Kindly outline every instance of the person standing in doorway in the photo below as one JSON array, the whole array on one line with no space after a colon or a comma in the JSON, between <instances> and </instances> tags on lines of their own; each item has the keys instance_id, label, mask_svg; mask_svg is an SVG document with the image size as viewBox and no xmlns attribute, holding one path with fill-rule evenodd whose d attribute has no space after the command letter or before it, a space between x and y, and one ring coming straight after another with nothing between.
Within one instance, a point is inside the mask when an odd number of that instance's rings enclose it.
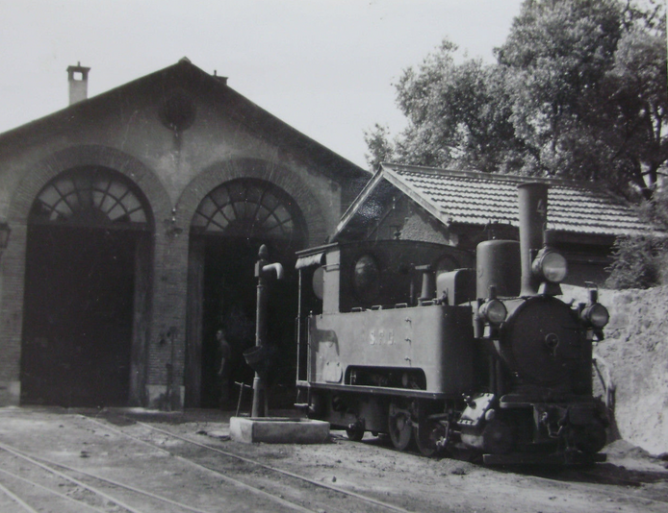
<instances>
[{"instance_id":1,"label":"person standing in doorway","mask_svg":"<svg viewBox=\"0 0 668 513\"><path fill-rule=\"evenodd\" d=\"M229 344L226 339L225 333L223 329L219 329L216 333L216 338L218 346L218 350L220 359L220 364L217 375L220 381L220 398L219 405L224 411L228 405L229 395L229 364L231 353L231 349Z\"/></svg>"}]
</instances>

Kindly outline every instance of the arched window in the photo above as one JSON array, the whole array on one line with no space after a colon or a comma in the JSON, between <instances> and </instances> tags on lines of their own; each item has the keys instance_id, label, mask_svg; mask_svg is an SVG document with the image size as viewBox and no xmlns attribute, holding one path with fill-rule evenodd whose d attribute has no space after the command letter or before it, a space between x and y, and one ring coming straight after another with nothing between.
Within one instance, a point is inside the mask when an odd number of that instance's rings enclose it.
<instances>
[{"instance_id":1,"label":"arched window","mask_svg":"<svg viewBox=\"0 0 668 513\"><path fill-rule=\"evenodd\" d=\"M149 223L149 213L138 192L134 190L130 183L115 172L104 168L94 167L90 168L80 168L63 173L44 187L35 200L30 216L30 223L52 223L86 225L100 225L119 224L143 227Z\"/></svg>"},{"instance_id":2,"label":"arched window","mask_svg":"<svg viewBox=\"0 0 668 513\"><path fill-rule=\"evenodd\" d=\"M276 239L296 242L304 238L304 224L299 211L294 202L285 192L269 183L253 179L238 179L226 183L216 188L204 198L197 209L192 222L192 228L194 232L226 235L260 239Z\"/></svg>"}]
</instances>

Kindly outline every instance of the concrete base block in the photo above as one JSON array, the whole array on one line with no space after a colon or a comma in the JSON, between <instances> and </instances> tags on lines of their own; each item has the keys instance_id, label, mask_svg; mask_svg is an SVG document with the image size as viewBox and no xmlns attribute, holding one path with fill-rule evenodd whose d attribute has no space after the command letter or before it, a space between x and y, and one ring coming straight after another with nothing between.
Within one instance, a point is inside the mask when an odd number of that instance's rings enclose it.
<instances>
[{"instance_id":1,"label":"concrete base block","mask_svg":"<svg viewBox=\"0 0 668 513\"><path fill-rule=\"evenodd\" d=\"M21 381L0 381L0 406L17 406L20 404L21 388Z\"/></svg>"},{"instance_id":2,"label":"concrete base block","mask_svg":"<svg viewBox=\"0 0 668 513\"><path fill-rule=\"evenodd\" d=\"M231 417L230 422L230 436L232 440L245 443L263 442L268 443L282 443L305 444L325 443L329 440L330 426L328 422L306 419L278 417L255 418L251 417Z\"/></svg>"}]
</instances>

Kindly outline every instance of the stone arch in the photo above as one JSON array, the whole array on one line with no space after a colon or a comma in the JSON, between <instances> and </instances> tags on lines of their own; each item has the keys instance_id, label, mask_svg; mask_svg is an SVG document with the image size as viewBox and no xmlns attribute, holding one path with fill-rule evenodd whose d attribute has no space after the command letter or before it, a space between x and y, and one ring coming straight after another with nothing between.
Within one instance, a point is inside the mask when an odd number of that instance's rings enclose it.
<instances>
[{"instance_id":1,"label":"stone arch","mask_svg":"<svg viewBox=\"0 0 668 513\"><path fill-rule=\"evenodd\" d=\"M319 200L295 172L275 163L251 158L241 158L217 163L207 168L188 184L178 201L177 206L178 217L186 228L190 231L190 225L197 208L205 197L214 189L223 183L236 179L245 178L254 178L268 182L280 188L294 200L304 216L308 235L307 245L313 245L323 243L328 234L325 220L324 211Z\"/></svg>"},{"instance_id":2,"label":"stone arch","mask_svg":"<svg viewBox=\"0 0 668 513\"><path fill-rule=\"evenodd\" d=\"M29 223L31 210L39 194L50 183L67 171L82 168L97 168L108 169L130 183L143 197L147 211L147 231L144 236L136 240L135 269L141 268L141 275L135 274L136 283L141 282L142 286L135 286L134 297L135 308L132 323L132 367L130 373L129 404L141 404L146 377L147 346L150 334L152 296L151 271L155 247L151 233L155 233L159 220L169 218L172 208L172 202L166 189L153 170L134 157L116 149L100 145L77 145L55 152L25 168L23 176L13 191L6 215L12 231L11 242L4 255L2 304L0 308L1 321L5 328L0 336L3 343L16 355L23 354L24 332L27 259L29 255ZM22 388L20 359L18 356L7 373L11 394L10 403L18 404Z\"/></svg>"},{"instance_id":3,"label":"stone arch","mask_svg":"<svg viewBox=\"0 0 668 513\"><path fill-rule=\"evenodd\" d=\"M293 204L302 221L300 230L304 235L295 246L284 246L282 255L270 254L270 259L277 258L286 266L285 279L279 285L281 293L268 299L276 319L271 324L276 331L271 337L287 360L293 352L291 334L297 301L290 294L296 294L296 274L294 270L294 252L305 245L322 243L327 235L325 218L321 204L314 193L294 171L270 162L247 158L220 162L206 169L188 185L177 203L177 217L189 240L185 383L186 406L213 407L225 401L226 392L217 385L215 363L217 356L214 336L219 327L225 327L228 341L233 348L228 379L232 381L246 381L253 378L247 374L250 370L241 358L241 350L254 342L255 288L252 270L257 257L257 243L262 237L254 240L254 230L244 231L243 222L240 230L205 230L210 218L195 213L205 200L218 208L232 199L232 194L211 200L209 195L234 184L246 184L264 191L279 191L282 205ZM252 218L257 214L261 211L254 207ZM255 205L262 204L261 198Z\"/></svg>"},{"instance_id":4,"label":"stone arch","mask_svg":"<svg viewBox=\"0 0 668 513\"><path fill-rule=\"evenodd\" d=\"M140 161L132 156L113 148L101 145L85 145L71 147L52 154L35 164L25 175L16 188L8 214L9 222L25 223L35 198L45 185L61 173L69 169L86 166L96 166L105 167L121 173L133 182L139 188L146 198L151 208L154 219L168 218L171 209L172 202L165 188L154 172Z\"/></svg>"}]
</instances>

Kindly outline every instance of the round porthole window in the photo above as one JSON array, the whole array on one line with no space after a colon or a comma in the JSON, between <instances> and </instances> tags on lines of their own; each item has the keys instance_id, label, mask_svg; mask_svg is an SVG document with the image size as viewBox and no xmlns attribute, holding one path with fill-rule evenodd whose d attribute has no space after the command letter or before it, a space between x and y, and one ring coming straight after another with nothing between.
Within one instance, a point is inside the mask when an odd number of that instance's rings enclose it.
<instances>
[{"instance_id":1,"label":"round porthole window","mask_svg":"<svg viewBox=\"0 0 668 513\"><path fill-rule=\"evenodd\" d=\"M189 97L181 93L175 93L163 100L160 108L159 113L162 124L171 130L178 131L183 131L187 129L194 123L196 116L196 111L194 103Z\"/></svg>"}]
</instances>

